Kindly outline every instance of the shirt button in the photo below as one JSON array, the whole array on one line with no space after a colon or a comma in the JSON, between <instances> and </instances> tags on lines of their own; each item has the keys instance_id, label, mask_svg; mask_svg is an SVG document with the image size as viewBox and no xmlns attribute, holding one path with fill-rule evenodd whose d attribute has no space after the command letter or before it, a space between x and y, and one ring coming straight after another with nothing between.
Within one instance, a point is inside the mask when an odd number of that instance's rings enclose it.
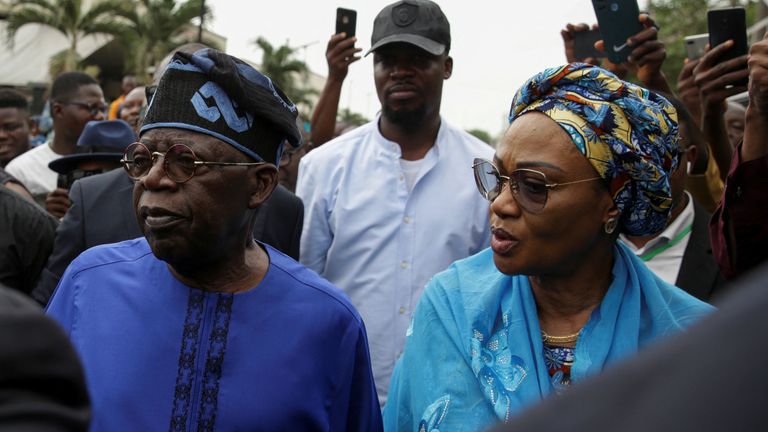
<instances>
[{"instance_id":1,"label":"shirt button","mask_svg":"<svg viewBox=\"0 0 768 432\"><path fill-rule=\"evenodd\" d=\"M399 314L403 315L406 311L406 308L404 307L400 307L399 310Z\"/></svg>"},{"instance_id":2,"label":"shirt button","mask_svg":"<svg viewBox=\"0 0 768 432\"><path fill-rule=\"evenodd\" d=\"M404 180L404 176L402 175L399 176L399 181L403 181Z\"/></svg>"},{"instance_id":3,"label":"shirt button","mask_svg":"<svg viewBox=\"0 0 768 432\"><path fill-rule=\"evenodd\" d=\"M408 267L408 262L406 261L402 261L400 265L402 269L407 269Z\"/></svg>"},{"instance_id":4,"label":"shirt button","mask_svg":"<svg viewBox=\"0 0 768 432\"><path fill-rule=\"evenodd\" d=\"M741 198L743 194L742 189L739 185L736 189L735 193L736 197Z\"/></svg>"},{"instance_id":5,"label":"shirt button","mask_svg":"<svg viewBox=\"0 0 768 432\"><path fill-rule=\"evenodd\" d=\"M408 216L406 216L403 218L403 222L406 224L410 224L412 222L412 218Z\"/></svg>"}]
</instances>

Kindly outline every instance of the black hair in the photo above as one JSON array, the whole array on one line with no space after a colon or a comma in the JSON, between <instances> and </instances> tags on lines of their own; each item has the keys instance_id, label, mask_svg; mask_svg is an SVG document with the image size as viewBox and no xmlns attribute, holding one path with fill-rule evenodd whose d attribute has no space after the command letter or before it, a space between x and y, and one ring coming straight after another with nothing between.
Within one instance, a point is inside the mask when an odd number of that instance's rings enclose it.
<instances>
[{"instance_id":1,"label":"black hair","mask_svg":"<svg viewBox=\"0 0 768 432\"><path fill-rule=\"evenodd\" d=\"M91 76L82 72L78 72L66 72L61 74L54 80L51 91L50 99L54 101L61 102L67 101L77 92L80 87L94 84L98 85L98 82Z\"/></svg>"},{"instance_id":2,"label":"black hair","mask_svg":"<svg viewBox=\"0 0 768 432\"><path fill-rule=\"evenodd\" d=\"M0 108L16 108L20 110L28 111L29 105L27 99L22 94L17 91L10 89L0 89Z\"/></svg>"}]
</instances>

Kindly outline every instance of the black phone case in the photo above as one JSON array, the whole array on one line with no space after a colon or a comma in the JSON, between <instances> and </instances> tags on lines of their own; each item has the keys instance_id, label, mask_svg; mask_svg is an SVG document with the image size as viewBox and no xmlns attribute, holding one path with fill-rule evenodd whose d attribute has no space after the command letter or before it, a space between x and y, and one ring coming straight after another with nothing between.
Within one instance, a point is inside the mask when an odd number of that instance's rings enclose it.
<instances>
[{"instance_id":1,"label":"black phone case","mask_svg":"<svg viewBox=\"0 0 768 432\"><path fill-rule=\"evenodd\" d=\"M723 62L748 53L748 48L746 30L746 18L744 8L737 7L735 8L726 8L709 10L707 15L710 49L730 39L734 40L734 45L719 58L719 62ZM735 83L737 85L748 85L748 78Z\"/></svg>"},{"instance_id":2,"label":"black phone case","mask_svg":"<svg viewBox=\"0 0 768 432\"><path fill-rule=\"evenodd\" d=\"M627 44L627 39L641 31L643 27L639 20L639 9L636 0L592 0L593 6L599 27L605 46L605 53L609 60L614 63L625 63L631 51Z\"/></svg>"},{"instance_id":3,"label":"black phone case","mask_svg":"<svg viewBox=\"0 0 768 432\"><path fill-rule=\"evenodd\" d=\"M356 28L356 18L357 14L355 10L348 9L342 8L337 8L336 15L336 22L335 35L344 32L349 37L355 36Z\"/></svg>"},{"instance_id":4,"label":"black phone case","mask_svg":"<svg viewBox=\"0 0 768 432\"><path fill-rule=\"evenodd\" d=\"M735 8L715 9L707 12L710 49L730 39L734 39L734 46L722 55L721 61L728 60L746 54L748 49L746 30L746 18L744 8Z\"/></svg>"}]
</instances>

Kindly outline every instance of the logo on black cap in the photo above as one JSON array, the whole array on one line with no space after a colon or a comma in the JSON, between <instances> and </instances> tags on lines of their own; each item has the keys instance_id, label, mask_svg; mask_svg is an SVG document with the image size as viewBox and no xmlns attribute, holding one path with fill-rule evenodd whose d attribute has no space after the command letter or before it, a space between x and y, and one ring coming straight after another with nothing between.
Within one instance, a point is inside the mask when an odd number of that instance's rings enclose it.
<instances>
[{"instance_id":1,"label":"logo on black cap","mask_svg":"<svg viewBox=\"0 0 768 432\"><path fill-rule=\"evenodd\" d=\"M400 27L406 27L413 23L417 19L418 15L418 6L412 4L404 3L397 6L392 9L392 19L395 24Z\"/></svg>"}]
</instances>

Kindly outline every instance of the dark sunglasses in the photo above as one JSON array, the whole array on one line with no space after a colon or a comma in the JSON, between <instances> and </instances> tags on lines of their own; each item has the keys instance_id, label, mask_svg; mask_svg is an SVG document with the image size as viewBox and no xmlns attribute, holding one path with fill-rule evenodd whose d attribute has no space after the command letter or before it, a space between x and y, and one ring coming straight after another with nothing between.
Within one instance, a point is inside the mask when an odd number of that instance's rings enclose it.
<instances>
[{"instance_id":1,"label":"dark sunglasses","mask_svg":"<svg viewBox=\"0 0 768 432\"><path fill-rule=\"evenodd\" d=\"M230 166L256 166L265 164L265 162L215 162L199 160L191 149L183 144L174 144L165 152L152 152L142 143L133 143L126 148L123 159L120 160L130 178L137 180L148 174L157 159L162 155L163 159L162 167L166 176L177 183L184 183L195 175L197 167L201 165Z\"/></svg>"},{"instance_id":2,"label":"dark sunglasses","mask_svg":"<svg viewBox=\"0 0 768 432\"><path fill-rule=\"evenodd\" d=\"M545 174L539 171L528 169L517 169L508 176L501 175L495 165L489 161L475 157L473 165L474 175L477 187L482 196L492 202L501 194L505 180L508 183L516 202L521 208L530 213L539 213L543 210L547 201L549 190L561 186L597 180L602 178L597 177L569 182L557 183L549 183Z\"/></svg>"},{"instance_id":3,"label":"dark sunglasses","mask_svg":"<svg viewBox=\"0 0 768 432\"><path fill-rule=\"evenodd\" d=\"M60 102L61 104L66 105L74 105L86 110L90 113L91 116L95 116L99 114L99 113L103 114L107 111L107 106L100 102L89 103L77 101L67 101L65 102Z\"/></svg>"}]
</instances>

